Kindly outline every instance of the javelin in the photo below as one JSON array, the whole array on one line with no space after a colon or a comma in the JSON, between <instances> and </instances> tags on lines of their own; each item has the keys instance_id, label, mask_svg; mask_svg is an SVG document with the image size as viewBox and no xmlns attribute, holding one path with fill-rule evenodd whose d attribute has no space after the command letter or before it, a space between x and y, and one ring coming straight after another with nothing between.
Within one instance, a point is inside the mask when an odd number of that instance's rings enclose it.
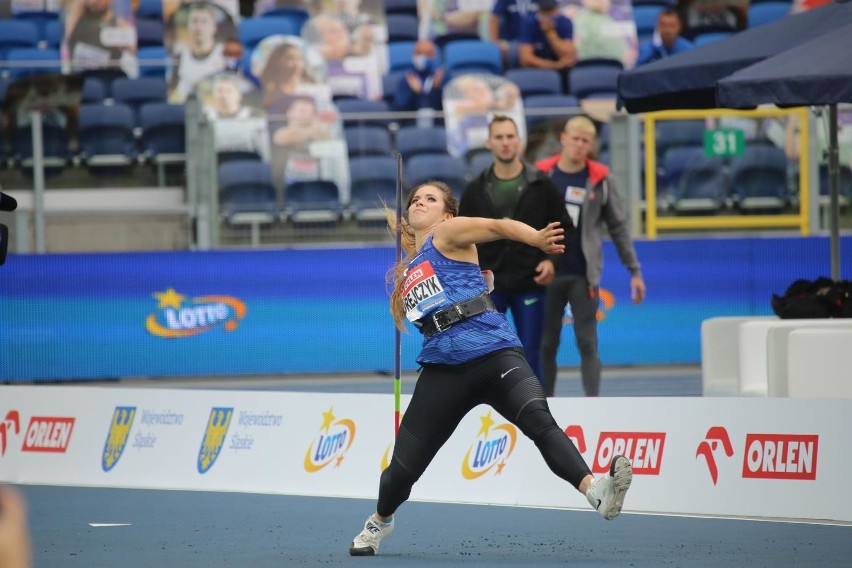
<instances>
[{"instance_id":1,"label":"javelin","mask_svg":"<svg viewBox=\"0 0 852 568\"><path fill-rule=\"evenodd\" d=\"M395 324L394 373L394 420L395 422L394 433L395 438L399 432L400 418L401 378L401 332ZM395 256L395 263L400 261L402 254L402 246L401 242L402 224L402 158L401 154L397 152L397 175L396 198L396 222L395 239L396 243Z\"/></svg>"}]
</instances>

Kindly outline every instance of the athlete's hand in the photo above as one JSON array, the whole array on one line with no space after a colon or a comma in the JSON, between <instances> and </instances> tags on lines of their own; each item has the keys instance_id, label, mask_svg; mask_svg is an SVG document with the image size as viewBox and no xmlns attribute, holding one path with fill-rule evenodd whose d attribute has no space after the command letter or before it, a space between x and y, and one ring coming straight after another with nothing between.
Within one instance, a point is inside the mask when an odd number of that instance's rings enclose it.
<instances>
[{"instance_id":1,"label":"athlete's hand","mask_svg":"<svg viewBox=\"0 0 852 568\"><path fill-rule=\"evenodd\" d=\"M564 243L564 229L560 227L560 222L554 222L549 224L544 228L538 231L536 244L533 245L548 254L559 254L564 253L565 248Z\"/></svg>"}]
</instances>

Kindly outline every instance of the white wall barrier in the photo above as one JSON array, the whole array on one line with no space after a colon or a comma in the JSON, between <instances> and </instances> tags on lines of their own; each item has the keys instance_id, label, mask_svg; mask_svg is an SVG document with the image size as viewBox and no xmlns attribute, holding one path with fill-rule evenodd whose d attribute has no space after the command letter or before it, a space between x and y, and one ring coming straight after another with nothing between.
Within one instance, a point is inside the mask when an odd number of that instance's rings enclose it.
<instances>
[{"instance_id":1,"label":"white wall barrier","mask_svg":"<svg viewBox=\"0 0 852 568\"><path fill-rule=\"evenodd\" d=\"M789 389L791 397L814 398L828 397L852 399L852 329L809 329L795 330L789 337L788 363Z\"/></svg>"},{"instance_id":2,"label":"white wall barrier","mask_svg":"<svg viewBox=\"0 0 852 568\"><path fill-rule=\"evenodd\" d=\"M733 396L739 395L739 324L749 321L781 321L777 316L725 316L709 318L701 322L701 354L702 388L704 396L724 395Z\"/></svg>"},{"instance_id":3,"label":"white wall barrier","mask_svg":"<svg viewBox=\"0 0 852 568\"><path fill-rule=\"evenodd\" d=\"M4 386L0 388L0 481L31 484L232 491L375 498L381 469L388 459L393 442L393 395L374 395L45 386ZM563 398L550 401L554 415L597 474L604 471L613 453L624 453L634 461L635 480L624 510L628 511L852 521L852 492L836 490L845 486L852 463L847 434L852 430L852 400L721 398ZM480 406L467 415L415 488L411 498L418 500L589 509L584 498L548 470L534 445L490 407Z\"/></svg>"}]
</instances>

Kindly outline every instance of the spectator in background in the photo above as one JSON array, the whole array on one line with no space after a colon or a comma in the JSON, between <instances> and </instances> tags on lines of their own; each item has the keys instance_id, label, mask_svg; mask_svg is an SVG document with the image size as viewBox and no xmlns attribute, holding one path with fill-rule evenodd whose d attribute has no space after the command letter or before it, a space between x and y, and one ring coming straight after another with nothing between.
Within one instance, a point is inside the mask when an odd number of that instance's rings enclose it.
<instances>
[{"instance_id":1,"label":"spectator in background","mask_svg":"<svg viewBox=\"0 0 852 568\"><path fill-rule=\"evenodd\" d=\"M562 151L555 156L537 162L536 166L550 176L559 192L564 198L564 205L576 230L576 238L566 242L565 254L556 261L556 276L548 287L541 348L544 389L547 396L554 396L557 371L557 358L566 304L571 305L575 337L581 359L581 377L585 396L596 396L600 393L601 363L598 352L597 315L600 299L599 284L603 266L602 242L605 228L613 242L623 265L629 270L631 295L634 304L642 303L646 290L627 224L627 217L608 167L588 157L595 148L596 130L594 123L586 116L577 116L568 120L560 137Z\"/></svg>"},{"instance_id":2,"label":"spectator in background","mask_svg":"<svg viewBox=\"0 0 852 568\"><path fill-rule=\"evenodd\" d=\"M560 13L558 4L556 0L538 0L538 13L528 14L524 21L519 42L519 59L521 67L553 69L557 70L561 73L563 82L563 91L568 93L568 73L570 69L576 62L576 50L573 40L573 24L568 18Z\"/></svg>"},{"instance_id":3,"label":"spectator in background","mask_svg":"<svg viewBox=\"0 0 852 568\"><path fill-rule=\"evenodd\" d=\"M681 19L677 11L673 9L665 9L658 15L657 29L653 39L641 46L637 60L637 66L646 64L693 48L693 43L681 36L682 30L682 24Z\"/></svg>"},{"instance_id":4,"label":"spectator in background","mask_svg":"<svg viewBox=\"0 0 852 568\"><path fill-rule=\"evenodd\" d=\"M442 107L442 94L444 75L444 68L437 65L435 58L435 45L431 40L418 40L413 50L412 65L401 77L394 94L391 108L395 111L421 112L425 109L424 115L431 115L431 111L440 111Z\"/></svg>"},{"instance_id":5,"label":"spectator in background","mask_svg":"<svg viewBox=\"0 0 852 568\"><path fill-rule=\"evenodd\" d=\"M535 11L538 6L531 0L496 0L492 9L489 22L489 29L490 39L500 46L505 68L517 68L519 64L518 47L523 23L527 16Z\"/></svg>"},{"instance_id":6,"label":"spectator in background","mask_svg":"<svg viewBox=\"0 0 852 568\"><path fill-rule=\"evenodd\" d=\"M187 28L189 40L188 45L180 45L175 52L173 68L169 84L169 101L173 103L184 103L193 90L198 81L208 76L226 69L227 63L224 53L224 44L216 39L218 29L217 14L218 8L205 2L191 5L187 19Z\"/></svg>"},{"instance_id":7,"label":"spectator in background","mask_svg":"<svg viewBox=\"0 0 852 568\"><path fill-rule=\"evenodd\" d=\"M30 537L28 525L27 509L25 500L18 490L11 486L0 485L0 568L29 568L33 567Z\"/></svg>"}]
</instances>

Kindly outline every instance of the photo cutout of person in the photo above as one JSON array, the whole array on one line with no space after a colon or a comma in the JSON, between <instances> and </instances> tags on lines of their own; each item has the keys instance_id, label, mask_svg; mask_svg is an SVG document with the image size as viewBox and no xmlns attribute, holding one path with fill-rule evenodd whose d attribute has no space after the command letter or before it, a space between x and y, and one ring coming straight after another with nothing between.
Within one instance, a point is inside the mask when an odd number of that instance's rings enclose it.
<instances>
[{"instance_id":1,"label":"photo cutout of person","mask_svg":"<svg viewBox=\"0 0 852 568\"><path fill-rule=\"evenodd\" d=\"M270 143L266 113L260 105L260 95L249 81L234 72L224 72L202 79L197 86L197 92L206 119L212 123L213 127L216 151L218 155L229 153L254 154L264 162L269 163L270 157Z\"/></svg>"},{"instance_id":2,"label":"photo cutout of person","mask_svg":"<svg viewBox=\"0 0 852 568\"><path fill-rule=\"evenodd\" d=\"M514 83L500 76L474 73L459 76L450 81L443 89L443 107L445 114L445 125L448 141L448 152L455 157L465 157L469 152L486 147L488 136L488 126L493 116L498 114L512 118L517 125L522 143L526 145L526 134L523 104L519 89Z\"/></svg>"},{"instance_id":3,"label":"photo cutout of person","mask_svg":"<svg viewBox=\"0 0 852 568\"><path fill-rule=\"evenodd\" d=\"M386 67L387 50L374 48L365 53L360 53L345 21L341 16L322 13L309 19L305 24L302 31L302 37L321 54L327 64L329 85L333 96L348 96L374 100L380 99L382 95L382 76Z\"/></svg>"},{"instance_id":4,"label":"photo cutout of person","mask_svg":"<svg viewBox=\"0 0 852 568\"><path fill-rule=\"evenodd\" d=\"M234 24L238 24L240 20L240 11L239 0L206 0L220 7L228 14ZM183 5L193 0L162 0L163 21L165 25L169 24L174 14Z\"/></svg>"},{"instance_id":5,"label":"photo cutout of person","mask_svg":"<svg viewBox=\"0 0 852 568\"><path fill-rule=\"evenodd\" d=\"M128 77L138 77L137 41L135 22L130 0L66 0L62 14L64 37L61 48L62 61L73 70L94 69L110 67L121 69Z\"/></svg>"},{"instance_id":6,"label":"photo cutout of person","mask_svg":"<svg viewBox=\"0 0 852 568\"><path fill-rule=\"evenodd\" d=\"M561 12L571 20L574 27L574 41L579 61L591 59L608 59L620 61L626 70L635 66L638 50L638 41L632 11L632 6L630 0L567 0Z\"/></svg>"},{"instance_id":7,"label":"photo cutout of person","mask_svg":"<svg viewBox=\"0 0 852 568\"><path fill-rule=\"evenodd\" d=\"M331 90L328 84L326 63L318 51L300 38L292 36L275 35L266 38L257 45L251 56L251 72L260 82L263 95L262 106L273 114L281 111L275 103L279 98L297 95L305 95L313 97L320 108L328 106L332 99Z\"/></svg>"},{"instance_id":8,"label":"photo cutout of person","mask_svg":"<svg viewBox=\"0 0 852 568\"><path fill-rule=\"evenodd\" d=\"M434 39L449 35L462 35L486 39L490 37L488 26L491 11L493 4L492 0L417 0L418 17L420 22L420 37Z\"/></svg>"},{"instance_id":9,"label":"photo cutout of person","mask_svg":"<svg viewBox=\"0 0 852 568\"><path fill-rule=\"evenodd\" d=\"M314 0L255 0L252 14L256 17L260 16L267 12L281 8L285 9L290 8L295 8L305 10L310 15L315 14L316 4Z\"/></svg>"},{"instance_id":10,"label":"photo cutout of person","mask_svg":"<svg viewBox=\"0 0 852 568\"><path fill-rule=\"evenodd\" d=\"M327 14L336 16L343 20L349 31L351 40L350 55L368 55L372 50L379 49L387 42L388 33L384 9L384 2L380 0L318 0L319 13Z\"/></svg>"},{"instance_id":11,"label":"photo cutout of person","mask_svg":"<svg viewBox=\"0 0 852 568\"><path fill-rule=\"evenodd\" d=\"M274 182L281 187L293 182L321 179L335 181L342 197L348 200L349 176L347 147L342 135L342 124L336 108L322 111L313 97L300 95L281 97L278 101L280 113L269 114L269 128L272 145L271 166Z\"/></svg>"},{"instance_id":12,"label":"photo cutout of person","mask_svg":"<svg viewBox=\"0 0 852 568\"><path fill-rule=\"evenodd\" d=\"M168 75L168 101L174 103L184 103L199 81L209 76L227 69L228 63L224 48L225 40L237 35L233 20L223 8L210 2L202 1L181 4L174 13L166 28L165 41L166 49L172 60Z\"/></svg>"}]
</instances>

